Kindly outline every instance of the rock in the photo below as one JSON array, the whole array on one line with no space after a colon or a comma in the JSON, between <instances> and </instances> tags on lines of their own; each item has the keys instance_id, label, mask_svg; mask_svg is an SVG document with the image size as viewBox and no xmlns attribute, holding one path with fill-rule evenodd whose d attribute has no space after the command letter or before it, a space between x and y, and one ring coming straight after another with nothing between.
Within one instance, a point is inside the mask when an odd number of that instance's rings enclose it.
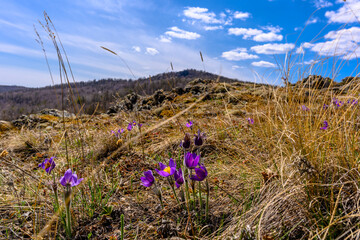
<instances>
[{"instance_id":1,"label":"rock","mask_svg":"<svg viewBox=\"0 0 360 240\"><path fill-rule=\"evenodd\" d=\"M137 101L139 98L139 96L135 93L131 93L125 96L125 100L133 105L135 105Z\"/></svg>"},{"instance_id":2,"label":"rock","mask_svg":"<svg viewBox=\"0 0 360 240\"><path fill-rule=\"evenodd\" d=\"M0 120L0 131L5 131L10 130L15 127L13 125L11 122L5 121Z\"/></svg>"},{"instance_id":3,"label":"rock","mask_svg":"<svg viewBox=\"0 0 360 240\"><path fill-rule=\"evenodd\" d=\"M173 88L172 91L173 92L179 95L181 95L185 93L184 89L180 87L175 87L177 88Z\"/></svg>"},{"instance_id":4,"label":"rock","mask_svg":"<svg viewBox=\"0 0 360 240\"><path fill-rule=\"evenodd\" d=\"M158 90L154 93L153 98L154 100L153 105L159 105L164 101L166 97L163 90L161 89L159 90Z\"/></svg>"},{"instance_id":5,"label":"rock","mask_svg":"<svg viewBox=\"0 0 360 240\"><path fill-rule=\"evenodd\" d=\"M51 115L57 117L63 117L63 112L62 110L54 109L43 109L40 113L40 114L47 115ZM71 113L69 113L69 112L65 110L64 113L64 117L69 118L75 117L75 114Z\"/></svg>"},{"instance_id":6,"label":"rock","mask_svg":"<svg viewBox=\"0 0 360 240\"><path fill-rule=\"evenodd\" d=\"M309 75L309 76L305 78L296 85L300 85L302 87L316 89L328 88L331 84L332 86L333 81L331 78L327 77L325 78L319 75Z\"/></svg>"}]
</instances>

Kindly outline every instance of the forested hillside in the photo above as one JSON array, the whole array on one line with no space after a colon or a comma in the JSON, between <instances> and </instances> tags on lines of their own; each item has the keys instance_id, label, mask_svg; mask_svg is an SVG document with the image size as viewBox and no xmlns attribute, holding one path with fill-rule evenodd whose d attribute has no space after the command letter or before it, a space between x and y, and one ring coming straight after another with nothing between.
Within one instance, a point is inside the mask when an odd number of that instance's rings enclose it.
<instances>
[{"instance_id":1,"label":"forested hillside","mask_svg":"<svg viewBox=\"0 0 360 240\"><path fill-rule=\"evenodd\" d=\"M189 69L177 72L162 73L148 78L141 78L137 80L113 79L112 78L82 82L72 83L71 88L76 99L72 99L71 89L66 86L57 85L40 88L28 88L13 86L0 86L0 119L7 120L12 120L24 114L28 114L37 112L45 108L53 108L62 109L62 91L64 95L64 105L66 110L74 112L71 102L76 102L81 104L85 113L92 114L97 107L97 112L103 112L109 108L117 98L124 96L129 93L135 92L141 95L148 95L154 93L157 89L170 90L176 87L183 87L189 82L195 78L209 79L214 80L218 78L218 75L198 70ZM237 80L221 77L218 81L225 82L232 82Z\"/></svg>"}]
</instances>

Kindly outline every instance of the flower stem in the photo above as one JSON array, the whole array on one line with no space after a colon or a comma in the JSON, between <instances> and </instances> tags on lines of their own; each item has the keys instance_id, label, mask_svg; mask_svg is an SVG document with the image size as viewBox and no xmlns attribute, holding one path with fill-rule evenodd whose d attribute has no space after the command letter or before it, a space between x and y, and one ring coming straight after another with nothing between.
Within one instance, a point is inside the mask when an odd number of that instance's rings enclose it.
<instances>
[{"instance_id":1,"label":"flower stem","mask_svg":"<svg viewBox=\"0 0 360 240\"><path fill-rule=\"evenodd\" d=\"M70 209L71 205L71 186L66 186L65 192L64 195L65 204L66 214L66 232L68 236L68 239L71 239L71 213Z\"/></svg>"},{"instance_id":2,"label":"flower stem","mask_svg":"<svg viewBox=\"0 0 360 240\"><path fill-rule=\"evenodd\" d=\"M206 221L208 219L209 205L209 200L210 188L209 186L208 179L206 179L206 190L207 194L206 199L206 206L205 217Z\"/></svg>"},{"instance_id":3,"label":"flower stem","mask_svg":"<svg viewBox=\"0 0 360 240\"><path fill-rule=\"evenodd\" d=\"M172 189L174 195L179 205L179 206L183 206L182 205L179 200L176 193L175 189L173 185L172 180L169 179L171 178L167 178L170 186Z\"/></svg>"},{"instance_id":4,"label":"flower stem","mask_svg":"<svg viewBox=\"0 0 360 240\"><path fill-rule=\"evenodd\" d=\"M202 218L202 207L203 209L202 205L202 201L201 188L201 183L199 180L199 202L200 210L199 208L200 216L200 222Z\"/></svg>"}]
</instances>

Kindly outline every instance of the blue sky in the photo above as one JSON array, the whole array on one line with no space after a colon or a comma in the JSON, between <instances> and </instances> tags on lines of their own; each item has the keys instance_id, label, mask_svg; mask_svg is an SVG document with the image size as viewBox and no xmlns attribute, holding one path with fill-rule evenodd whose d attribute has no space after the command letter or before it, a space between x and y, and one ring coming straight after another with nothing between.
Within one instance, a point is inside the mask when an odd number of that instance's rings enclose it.
<instances>
[{"instance_id":1,"label":"blue sky","mask_svg":"<svg viewBox=\"0 0 360 240\"><path fill-rule=\"evenodd\" d=\"M52 84L42 49L35 39L34 24L42 38L53 74L55 83L59 83L57 58L55 50L38 21L44 22L43 11L47 12L55 25L69 58L76 81L84 81L103 78L136 78L171 71L170 62L172 62L175 71L191 68L208 71L241 80L281 84L281 74L290 63L292 81L298 80L299 75L318 74L334 77L339 80L346 76L357 74L357 56L360 39L360 0L335 1L317 0L259 0L255 1L237 0L210 1L204 0L56 0L49 1L37 0L0 0L1 7L0 12L0 85L17 85L38 87ZM117 53L120 57L103 50L100 46L106 47ZM204 63L200 60L199 51L203 53ZM132 74L122 60L126 62Z\"/></svg>"}]
</instances>

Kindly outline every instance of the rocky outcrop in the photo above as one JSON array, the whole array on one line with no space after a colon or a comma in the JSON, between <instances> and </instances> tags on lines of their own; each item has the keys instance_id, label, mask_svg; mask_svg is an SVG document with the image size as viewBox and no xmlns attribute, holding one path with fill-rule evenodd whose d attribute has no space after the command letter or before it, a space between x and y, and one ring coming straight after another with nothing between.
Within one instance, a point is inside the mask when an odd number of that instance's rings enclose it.
<instances>
[{"instance_id":1,"label":"rocky outcrop","mask_svg":"<svg viewBox=\"0 0 360 240\"><path fill-rule=\"evenodd\" d=\"M25 127L30 128L41 127L45 128L49 126L51 122L58 122L63 116L63 111L56 109L45 109L36 114L24 115L20 116L18 119L12 121L11 124L16 127L19 128ZM67 111L64 111L64 116L66 119L70 119L75 117L75 114L71 113Z\"/></svg>"},{"instance_id":2,"label":"rocky outcrop","mask_svg":"<svg viewBox=\"0 0 360 240\"><path fill-rule=\"evenodd\" d=\"M319 75L309 75L309 76L305 78L301 81L300 81L295 85L302 87L316 89L321 89L330 87L332 85L333 81L331 78L327 77L325 77L325 78Z\"/></svg>"}]
</instances>

